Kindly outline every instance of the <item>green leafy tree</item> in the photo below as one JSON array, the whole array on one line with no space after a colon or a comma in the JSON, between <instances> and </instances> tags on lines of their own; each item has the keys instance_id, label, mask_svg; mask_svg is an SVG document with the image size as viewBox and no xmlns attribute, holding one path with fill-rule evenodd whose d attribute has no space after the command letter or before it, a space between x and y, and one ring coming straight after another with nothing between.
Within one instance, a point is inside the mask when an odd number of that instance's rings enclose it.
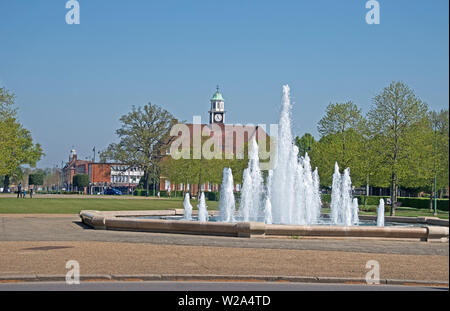
<instances>
[{"instance_id":1,"label":"green leafy tree","mask_svg":"<svg viewBox=\"0 0 450 311\"><path fill-rule=\"evenodd\" d=\"M413 129L422 122L427 113L427 105L420 100L408 86L401 82L393 82L374 98L372 107L368 114L368 123L373 141L373 151L380 157L381 161L380 171L384 174L386 178L390 178L391 194L391 215L395 215L395 207L397 200L397 196L399 181L406 176L414 167L411 165L421 165L416 159L420 151L418 150L421 146L417 144L418 132Z\"/></svg>"},{"instance_id":2,"label":"green leafy tree","mask_svg":"<svg viewBox=\"0 0 450 311\"><path fill-rule=\"evenodd\" d=\"M310 153L316 142L315 138L309 133L305 133L301 138L298 135L295 139L295 143L299 149L299 157L303 157L306 153Z\"/></svg>"},{"instance_id":3,"label":"green leafy tree","mask_svg":"<svg viewBox=\"0 0 450 311\"><path fill-rule=\"evenodd\" d=\"M421 190L430 192L430 210L433 209L433 199L439 192L442 194L440 190L448 186L449 174L449 162L448 149L449 145L448 122L448 110L442 110L439 112L431 111L421 124L420 133L417 138L417 144L420 144L420 150L423 150L418 161L422 164L411 173L418 183L412 185Z\"/></svg>"},{"instance_id":4,"label":"green leafy tree","mask_svg":"<svg viewBox=\"0 0 450 311\"><path fill-rule=\"evenodd\" d=\"M9 118L12 118L16 116L16 109L14 105L15 95L4 88L0 88L0 118L1 120L5 120Z\"/></svg>"},{"instance_id":5,"label":"green leafy tree","mask_svg":"<svg viewBox=\"0 0 450 311\"><path fill-rule=\"evenodd\" d=\"M21 165L29 165L33 168L43 155L42 149L40 145L34 143L30 132L24 128L22 126L17 120L16 115L16 110L14 107L14 95L3 88L0 88L0 175L4 175L4 192L8 190L11 175L15 173Z\"/></svg>"},{"instance_id":6,"label":"green leafy tree","mask_svg":"<svg viewBox=\"0 0 450 311\"><path fill-rule=\"evenodd\" d=\"M160 107L150 103L142 107L132 107L132 111L120 118L122 126L115 132L120 139L119 143L113 143L108 146L106 150L101 153L101 160L106 161L111 160L126 164L130 167L138 167L144 171L144 185L148 195L149 189L149 180L153 182L155 193L155 186L158 181L160 174L160 162L165 155L171 140L169 135L171 127L178 122L172 114Z\"/></svg>"},{"instance_id":7,"label":"green leafy tree","mask_svg":"<svg viewBox=\"0 0 450 311\"><path fill-rule=\"evenodd\" d=\"M313 145L310 154L312 165L318 167L321 177L321 183L328 186L331 185L335 161L342 168L350 167L352 176L352 180L355 185L361 185L365 183L365 173L362 169L361 158L361 151L364 141L363 132L365 122L360 110L355 104L351 102L331 104L327 107L325 115L318 123L318 130L321 135L320 140Z\"/></svg>"},{"instance_id":8,"label":"green leafy tree","mask_svg":"<svg viewBox=\"0 0 450 311\"><path fill-rule=\"evenodd\" d=\"M436 176L436 192L449 186L449 111L450 110L446 109L439 112L432 112L430 115L433 133L433 161L434 159L433 168L433 172Z\"/></svg>"}]
</instances>

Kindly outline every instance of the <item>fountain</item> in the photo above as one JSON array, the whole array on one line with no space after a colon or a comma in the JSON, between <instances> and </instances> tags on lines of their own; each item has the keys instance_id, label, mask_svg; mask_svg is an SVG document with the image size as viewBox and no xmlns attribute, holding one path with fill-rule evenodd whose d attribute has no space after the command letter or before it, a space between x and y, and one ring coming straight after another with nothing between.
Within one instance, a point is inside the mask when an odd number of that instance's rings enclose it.
<instances>
[{"instance_id":1,"label":"fountain","mask_svg":"<svg viewBox=\"0 0 450 311\"><path fill-rule=\"evenodd\" d=\"M291 132L289 86L283 86L282 108L279 123L277 144L274 161L274 168L268 172L265 183L259 166L258 147L255 137L251 141L248 167L244 170L239 215L235 217L235 201L233 191L233 176L230 168L224 168L219 206L219 215L213 211L209 219L204 192L201 193L198 205L198 221L176 221L193 219L191 206L187 194L184 201L184 217L178 209L166 210L101 212L88 210L79 212L84 224L98 229L117 230L137 230L141 231L198 234L245 237L280 236L293 237L291 236L338 237L403 238L448 241L448 220L431 219L424 217L407 219L390 217L389 228L381 228L369 227L375 223L375 216L358 216L358 200L352 197L352 185L349 167L341 175L337 162L333 173L330 217L321 217L320 181L317 167L313 172L308 154L300 158L298 148L294 145ZM380 200L376 222L378 227L384 227L384 201ZM332 225L327 228L322 225Z\"/></svg>"},{"instance_id":2,"label":"fountain","mask_svg":"<svg viewBox=\"0 0 450 311\"><path fill-rule=\"evenodd\" d=\"M320 180L317 167L312 171L310 157L306 152L303 157L299 157L298 147L292 143L292 139L290 115L291 106L288 86L283 86L282 108L279 123L278 138L273 170L269 171L265 187L259 164L258 145L254 136L251 141L248 167L244 170L239 211L239 220L246 222L251 221L280 224L308 225L321 223L320 216L321 207ZM350 226L358 223L358 203L352 200L350 170L346 169L343 175L340 174L338 164L336 163L333 178L333 186L331 208L331 223L336 224ZM232 188L231 169L224 169L221 198L219 205L222 221L233 222L232 211L226 206L233 206L232 192L224 190Z\"/></svg>"},{"instance_id":3,"label":"fountain","mask_svg":"<svg viewBox=\"0 0 450 311\"><path fill-rule=\"evenodd\" d=\"M190 202L190 197L189 193L186 193L185 198L183 203L184 209L184 217L182 217L186 220L192 220L192 210L193 208Z\"/></svg>"},{"instance_id":4,"label":"fountain","mask_svg":"<svg viewBox=\"0 0 450 311\"><path fill-rule=\"evenodd\" d=\"M198 206L198 219L200 222L204 222L208 221L208 215L204 192L202 192L200 198Z\"/></svg>"},{"instance_id":5,"label":"fountain","mask_svg":"<svg viewBox=\"0 0 450 311\"><path fill-rule=\"evenodd\" d=\"M384 227L384 214L385 210L384 203L384 199L381 198L379 202L379 206L377 208L377 226L380 227Z\"/></svg>"}]
</instances>

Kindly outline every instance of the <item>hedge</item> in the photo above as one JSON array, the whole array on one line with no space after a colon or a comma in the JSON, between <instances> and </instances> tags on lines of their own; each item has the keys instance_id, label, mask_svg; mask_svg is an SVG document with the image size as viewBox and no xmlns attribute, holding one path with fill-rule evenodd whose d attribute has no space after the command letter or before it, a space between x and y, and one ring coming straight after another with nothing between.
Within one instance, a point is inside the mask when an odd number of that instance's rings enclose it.
<instances>
[{"instance_id":1,"label":"hedge","mask_svg":"<svg viewBox=\"0 0 450 311\"><path fill-rule=\"evenodd\" d=\"M428 198L420 198L402 197L398 197L398 202L404 207L408 207L420 209L429 209L430 199ZM437 209L443 211L449 211L449 199L437 199ZM367 205L378 205L380 198L384 198L386 202L386 199L390 196L368 196L367 199ZM327 194L322 194L322 202L329 204L331 201L331 195ZM364 201L364 196L359 195L354 197L358 198L358 202L361 206Z\"/></svg>"},{"instance_id":2,"label":"hedge","mask_svg":"<svg viewBox=\"0 0 450 311\"><path fill-rule=\"evenodd\" d=\"M146 192L147 193L145 189L136 189L133 191L133 195L136 196L146 196ZM182 197L183 195L183 191L171 191L171 195L172 199L176 194L176 197ZM165 190L155 191L155 197L158 193L158 192L160 193L160 197L168 197L167 191ZM153 189L150 189L148 194L149 196L153 196Z\"/></svg>"}]
</instances>

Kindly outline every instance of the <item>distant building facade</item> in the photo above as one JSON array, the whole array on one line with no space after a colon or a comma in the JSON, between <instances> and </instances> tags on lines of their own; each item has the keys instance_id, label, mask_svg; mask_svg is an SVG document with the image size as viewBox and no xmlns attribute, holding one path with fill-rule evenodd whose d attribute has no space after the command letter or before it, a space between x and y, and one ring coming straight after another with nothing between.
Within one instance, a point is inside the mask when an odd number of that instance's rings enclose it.
<instances>
[{"instance_id":1,"label":"distant building facade","mask_svg":"<svg viewBox=\"0 0 450 311\"><path fill-rule=\"evenodd\" d=\"M140 179L144 176L144 172L140 169L123 164L117 163L96 163L92 161L84 160L78 160L77 157L76 151L72 148L69 158L69 162L63 167L63 186L69 191L74 191L73 178L77 174L85 174L89 176L89 187L83 190L85 193L94 194L101 193L108 188L116 188L120 190L125 194L132 193L139 183Z\"/></svg>"}]
</instances>

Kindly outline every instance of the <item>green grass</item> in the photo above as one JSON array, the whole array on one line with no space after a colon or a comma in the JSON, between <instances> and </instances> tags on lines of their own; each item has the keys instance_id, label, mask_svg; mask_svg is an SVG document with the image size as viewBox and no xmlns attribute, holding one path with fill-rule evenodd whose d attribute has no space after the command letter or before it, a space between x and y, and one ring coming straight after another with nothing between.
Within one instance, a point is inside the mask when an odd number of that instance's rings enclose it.
<instances>
[{"instance_id":1,"label":"green grass","mask_svg":"<svg viewBox=\"0 0 450 311\"><path fill-rule=\"evenodd\" d=\"M183 202L180 198L168 199L164 198L160 199L111 199L91 198L87 199L75 198L35 198L31 199L27 198L23 199L11 198L0 198L0 214L64 214L76 214L83 210L115 211L120 210L161 210L168 209L183 208ZM211 201L207 201L208 208L213 210L218 208L218 202ZM196 210L198 202L194 200L190 202Z\"/></svg>"},{"instance_id":2,"label":"green grass","mask_svg":"<svg viewBox=\"0 0 450 311\"><path fill-rule=\"evenodd\" d=\"M168 209L183 208L183 202L181 198L144 199L98 198L69 198L46 198L20 199L8 197L0 197L0 214L76 214L83 210L115 211L122 210L161 210ZM396 210L396 216L418 217L434 217L433 213L426 209L416 209L405 207L398 207ZM365 206L368 211L361 210L359 215L376 215L376 206ZM207 201L208 210L218 210L218 202L214 201ZM444 219L449 219L449 212L443 211L438 211L438 217ZM198 202L192 199L191 204L196 210ZM321 213L330 213L329 209L324 208ZM389 215L388 211L385 215Z\"/></svg>"}]
</instances>

